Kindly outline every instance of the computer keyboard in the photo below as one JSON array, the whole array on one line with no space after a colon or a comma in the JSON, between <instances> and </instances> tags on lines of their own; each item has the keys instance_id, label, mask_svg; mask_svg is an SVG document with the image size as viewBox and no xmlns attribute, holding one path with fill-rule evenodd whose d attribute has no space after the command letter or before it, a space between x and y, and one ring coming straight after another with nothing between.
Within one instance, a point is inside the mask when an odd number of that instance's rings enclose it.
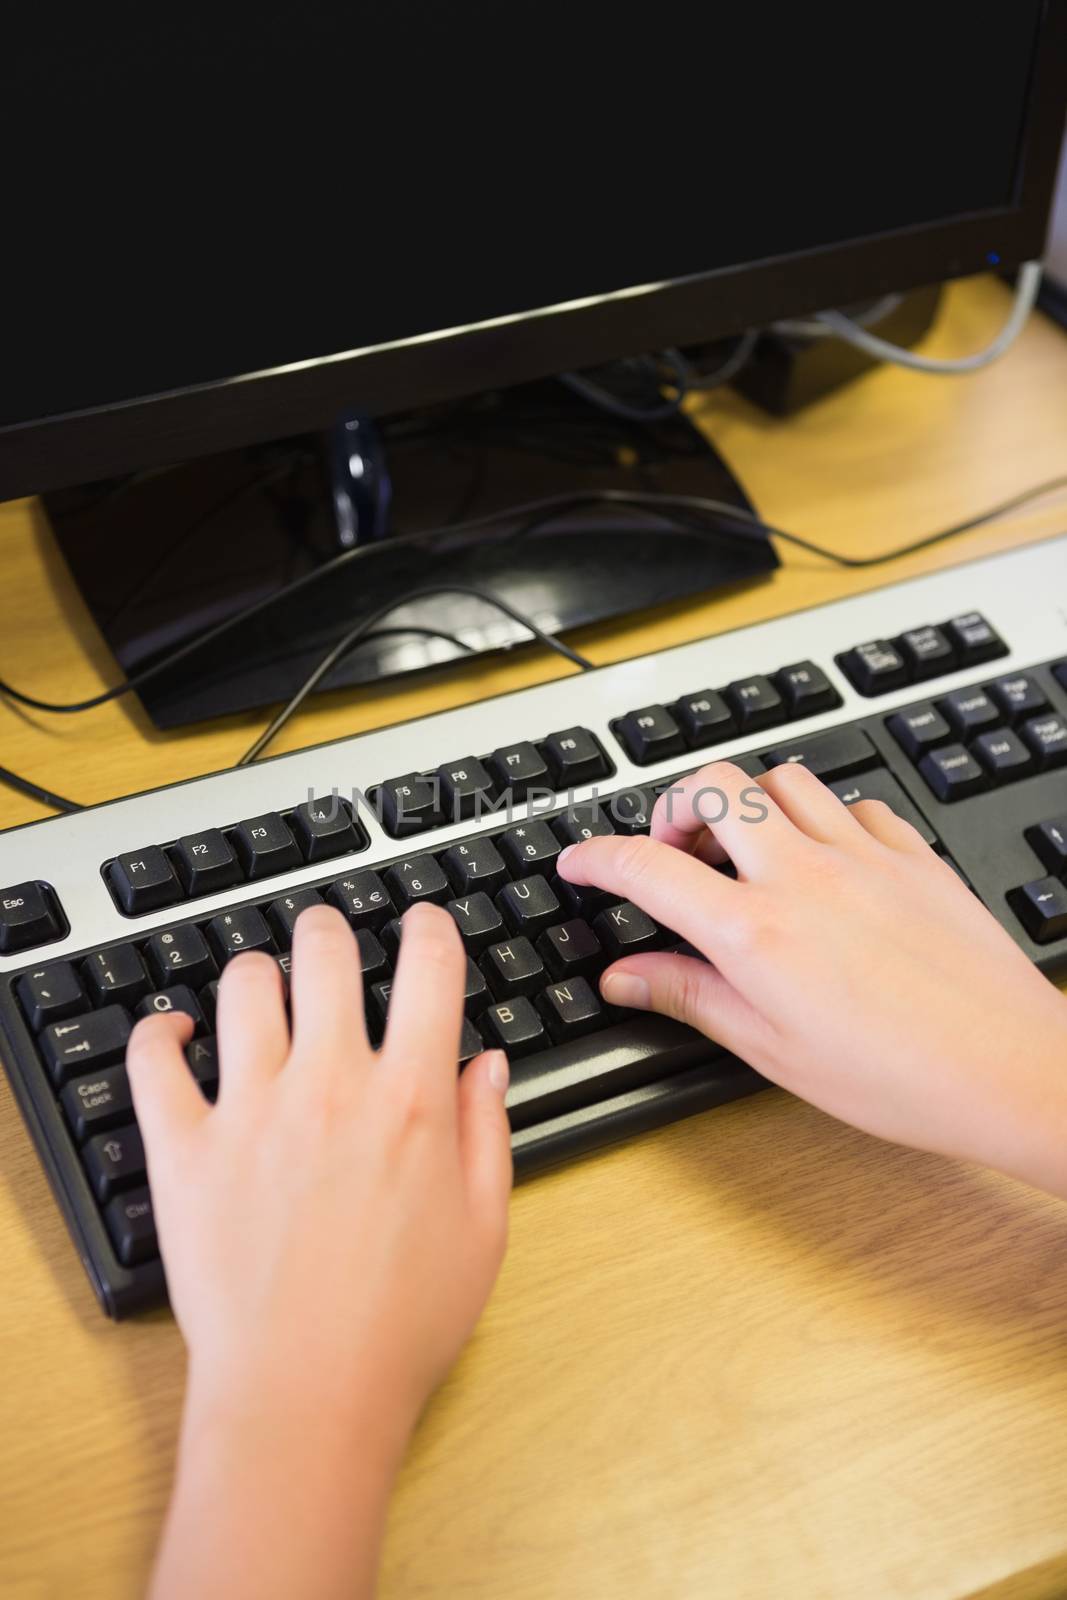
<instances>
[{"instance_id":1,"label":"computer keyboard","mask_svg":"<svg viewBox=\"0 0 1067 1600\"><path fill-rule=\"evenodd\" d=\"M1051 975L1067 972L1067 537L491 700L21 828L0 836L0 1049L21 1109L99 1299L117 1317L165 1298L141 1141L122 1060L134 1020L157 1011L186 1010L195 1022L188 1064L209 1098L219 1085L214 1015L219 973L241 950L268 950L286 973L294 921L304 907L325 900L345 913L359 941L370 1030L379 1037L387 1016L403 910L422 899L447 907L468 952L462 1062L488 1044L504 1046L513 1064L508 1103L517 1171L527 1172L763 1088L758 1074L677 1022L607 1008L596 983L606 963L627 952L678 947L678 937L634 906L560 880L554 866L563 845L599 833L644 834L658 793L712 758L736 760L752 777L783 762L803 762L849 804L869 795L884 800L945 856L1035 963Z\"/></svg>"}]
</instances>

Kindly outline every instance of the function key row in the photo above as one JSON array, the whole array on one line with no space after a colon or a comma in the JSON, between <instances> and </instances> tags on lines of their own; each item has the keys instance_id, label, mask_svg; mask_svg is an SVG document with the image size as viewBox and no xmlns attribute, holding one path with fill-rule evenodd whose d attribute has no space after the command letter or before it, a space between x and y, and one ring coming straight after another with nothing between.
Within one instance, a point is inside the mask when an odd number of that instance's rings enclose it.
<instances>
[{"instance_id":1,"label":"function key row","mask_svg":"<svg viewBox=\"0 0 1067 1600\"><path fill-rule=\"evenodd\" d=\"M247 881L255 881L313 863L366 849L369 840L347 802L333 795L328 799L308 801L285 813L267 813L226 828L205 830L164 845L153 845L121 854L103 865L103 875L122 914L135 917L189 899L217 893Z\"/></svg>"},{"instance_id":2,"label":"function key row","mask_svg":"<svg viewBox=\"0 0 1067 1600\"><path fill-rule=\"evenodd\" d=\"M572 727L535 742L523 740L497 749L484 758L470 756L443 763L435 771L410 773L386 780L371 794L386 832L399 839L480 815L506 801L522 803L532 791L561 792L610 776L614 768L596 735L582 727Z\"/></svg>"},{"instance_id":3,"label":"function key row","mask_svg":"<svg viewBox=\"0 0 1067 1600\"><path fill-rule=\"evenodd\" d=\"M652 704L629 712L612 723L612 729L634 763L642 766L718 744L732 737L765 729L836 708L843 702L822 669L808 660L782 669L770 676L758 675L733 682L721 690L706 689L687 694L672 704Z\"/></svg>"},{"instance_id":4,"label":"function key row","mask_svg":"<svg viewBox=\"0 0 1067 1600\"><path fill-rule=\"evenodd\" d=\"M1050 707L1047 694L1034 674L1016 674L979 686L958 690L942 698L906 708L887 718L887 727L906 754L911 758L938 799L950 803L1032 774L1051 770L1067 764L1067 721Z\"/></svg>"},{"instance_id":5,"label":"function key row","mask_svg":"<svg viewBox=\"0 0 1067 1600\"><path fill-rule=\"evenodd\" d=\"M968 612L939 625L926 625L909 630L895 638L868 641L838 655L836 661L857 691L866 697L872 697L1006 655L1009 647L980 613Z\"/></svg>"}]
</instances>

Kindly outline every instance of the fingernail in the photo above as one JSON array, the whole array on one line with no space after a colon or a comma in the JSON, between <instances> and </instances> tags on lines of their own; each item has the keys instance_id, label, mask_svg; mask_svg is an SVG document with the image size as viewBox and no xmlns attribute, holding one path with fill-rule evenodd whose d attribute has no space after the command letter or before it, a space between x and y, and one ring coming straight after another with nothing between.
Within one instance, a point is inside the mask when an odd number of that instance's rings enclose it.
<instances>
[{"instance_id":1,"label":"fingernail","mask_svg":"<svg viewBox=\"0 0 1067 1600\"><path fill-rule=\"evenodd\" d=\"M601 988L605 998L613 1005L638 1009L648 1009L651 1002L650 988L646 980L636 975L627 973L607 974L602 981Z\"/></svg>"},{"instance_id":2,"label":"fingernail","mask_svg":"<svg viewBox=\"0 0 1067 1600\"><path fill-rule=\"evenodd\" d=\"M568 845L562 849L557 858L557 871L574 851L577 847L574 845Z\"/></svg>"},{"instance_id":3,"label":"fingernail","mask_svg":"<svg viewBox=\"0 0 1067 1600\"><path fill-rule=\"evenodd\" d=\"M491 1086L498 1092L502 1094L506 1092L509 1082L509 1066L506 1054L501 1050L495 1050L489 1053L488 1075Z\"/></svg>"}]
</instances>

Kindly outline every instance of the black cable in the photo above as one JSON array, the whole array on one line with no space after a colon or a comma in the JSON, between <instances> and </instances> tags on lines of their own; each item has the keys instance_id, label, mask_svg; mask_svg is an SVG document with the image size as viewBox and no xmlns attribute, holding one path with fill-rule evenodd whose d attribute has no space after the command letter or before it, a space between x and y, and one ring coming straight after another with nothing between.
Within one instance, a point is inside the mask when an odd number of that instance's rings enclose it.
<instances>
[{"instance_id":1,"label":"black cable","mask_svg":"<svg viewBox=\"0 0 1067 1600\"><path fill-rule=\"evenodd\" d=\"M5 767L0 766L0 783L5 785L62 813L72 813L84 809L83 804L60 796ZM474 653L473 648L455 635L438 629L413 625L381 628L367 634L362 642L384 637L415 634L446 641L464 653Z\"/></svg>"},{"instance_id":2,"label":"black cable","mask_svg":"<svg viewBox=\"0 0 1067 1600\"><path fill-rule=\"evenodd\" d=\"M646 423L667 420L679 411L689 389L689 365L678 351L671 349L659 352L657 359L667 367L676 391L674 398L649 407L642 407L631 404L582 373L568 372L559 374L559 381L581 398L612 415L628 421Z\"/></svg>"},{"instance_id":3,"label":"black cable","mask_svg":"<svg viewBox=\"0 0 1067 1600\"><path fill-rule=\"evenodd\" d=\"M593 663L572 649L555 636L541 629L531 618L497 597L472 587L463 585L440 585L413 591L401 599L388 602L353 627L328 651L263 732L234 765L240 767L252 763L273 740L319 683L345 655L368 635L367 631L381 618L402 605L444 594L460 594L470 596L496 608L527 629L541 642L583 670L591 670Z\"/></svg>"},{"instance_id":4,"label":"black cable","mask_svg":"<svg viewBox=\"0 0 1067 1600\"><path fill-rule=\"evenodd\" d=\"M62 797L28 779L24 778L5 767L0 766L0 783L30 798L38 801L61 813L72 813L85 808L79 803Z\"/></svg>"},{"instance_id":5,"label":"black cable","mask_svg":"<svg viewBox=\"0 0 1067 1600\"><path fill-rule=\"evenodd\" d=\"M57 714L74 714L93 709L133 691L275 605L356 560L372 560L377 555L447 535L458 538L492 526L497 532L534 531L566 512L603 505L658 511L662 518L698 536L749 543L755 537L774 537L845 568L862 568L884 564L969 532L1045 495L1067 487L1066 473L1021 492L978 514L948 528L872 556L853 558L770 524L744 508L716 499L641 491L607 490L547 496L451 525L418 531L342 552L316 568L216 624L116 686L80 702L54 703L31 696L0 679L0 694L27 708ZM746 525L742 528L701 524L670 516L670 511L687 511Z\"/></svg>"}]
</instances>

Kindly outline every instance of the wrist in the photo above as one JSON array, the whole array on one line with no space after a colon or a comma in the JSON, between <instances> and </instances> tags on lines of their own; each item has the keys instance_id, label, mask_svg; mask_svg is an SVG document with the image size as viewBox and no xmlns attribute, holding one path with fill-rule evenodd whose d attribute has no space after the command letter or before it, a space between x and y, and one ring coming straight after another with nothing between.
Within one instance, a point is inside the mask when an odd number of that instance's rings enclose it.
<instances>
[{"instance_id":1,"label":"wrist","mask_svg":"<svg viewBox=\"0 0 1067 1600\"><path fill-rule=\"evenodd\" d=\"M1026 1035L1004 1081L1004 1101L990 1131L993 1146L988 1163L1017 1178L1067 1200L1067 996L1050 992L1048 1011Z\"/></svg>"}]
</instances>

